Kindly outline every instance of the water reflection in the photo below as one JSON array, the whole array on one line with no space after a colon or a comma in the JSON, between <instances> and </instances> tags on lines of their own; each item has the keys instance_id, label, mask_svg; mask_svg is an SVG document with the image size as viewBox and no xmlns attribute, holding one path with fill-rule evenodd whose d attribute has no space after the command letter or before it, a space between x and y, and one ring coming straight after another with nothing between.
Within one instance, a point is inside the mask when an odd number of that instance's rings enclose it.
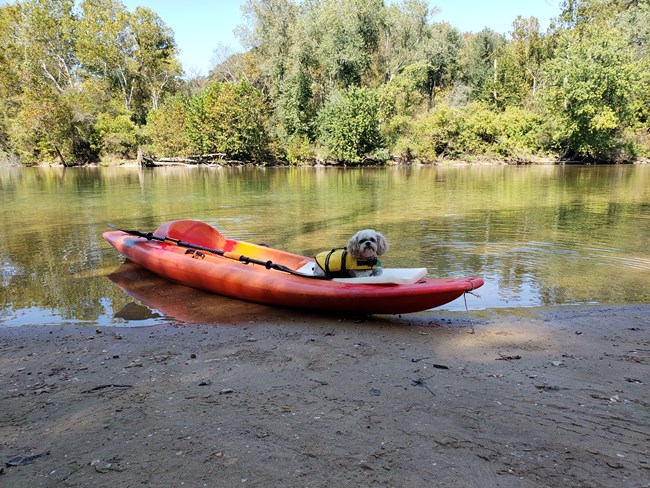
<instances>
[{"instance_id":1,"label":"water reflection","mask_svg":"<svg viewBox=\"0 0 650 488\"><path fill-rule=\"evenodd\" d=\"M141 316L164 314L167 318L178 322L190 324L203 323L238 325L245 325L257 320L261 317L284 317L290 321L294 312L273 307L236 300L193 289L167 281L130 262L126 262L108 276L109 280L131 297L137 300L137 304L128 304L125 308L133 311L135 305ZM294 315L304 317L305 313L296 311ZM123 309L114 315L124 317Z\"/></svg>"},{"instance_id":2,"label":"water reflection","mask_svg":"<svg viewBox=\"0 0 650 488\"><path fill-rule=\"evenodd\" d=\"M160 321L156 316L137 321L128 308L135 299L105 278L122 265L122 258L100 238L109 221L123 227L151 230L166 220L195 217L214 225L226 235L310 255L343 244L357 228L376 227L391 240L391 249L381 262L392 267L427 266L432 277L482 275L486 281L479 298L468 301L471 308L578 303L648 303L650 299L650 166L588 166L483 167L329 168L165 168L142 170L135 168L0 168L0 221L3 231L0 241L0 324L13 325L24 323L90 323L113 324ZM464 309L463 301L453 303L447 308Z\"/></svg>"}]
</instances>

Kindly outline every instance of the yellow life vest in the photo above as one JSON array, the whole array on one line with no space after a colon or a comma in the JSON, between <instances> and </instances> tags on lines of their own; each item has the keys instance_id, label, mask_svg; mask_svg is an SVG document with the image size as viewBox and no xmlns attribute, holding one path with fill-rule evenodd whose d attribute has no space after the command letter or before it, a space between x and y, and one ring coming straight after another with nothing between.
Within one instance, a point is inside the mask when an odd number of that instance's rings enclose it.
<instances>
[{"instance_id":1,"label":"yellow life vest","mask_svg":"<svg viewBox=\"0 0 650 488\"><path fill-rule=\"evenodd\" d=\"M327 276L332 277L345 278L350 276L348 270L372 270L381 264L376 258L368 260L356 260L348 253L346 249L335 249L319 253L315 258L317 263Z\"/></svg>"}]
</instances>

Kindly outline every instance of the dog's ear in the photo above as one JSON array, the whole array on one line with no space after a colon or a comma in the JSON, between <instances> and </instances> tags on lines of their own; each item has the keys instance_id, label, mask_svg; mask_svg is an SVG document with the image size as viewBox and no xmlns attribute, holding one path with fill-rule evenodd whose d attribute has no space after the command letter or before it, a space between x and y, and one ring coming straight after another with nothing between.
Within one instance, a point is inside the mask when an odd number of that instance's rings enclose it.
<instances>
[{"instance_id":1,"label":"dog's ear","mask_svg":"<svg viewBox=\"0 0 650 488\"><path fill-rule=\"evenodd\" d=\"M359 243L360 239L359 238L359 231L350 238L346 246L347 251L352 257L357 258L361 255L361 249Z\"/></svg>"},{"instance_id":2,"label":"dog's ear","mask_svg":"<svg viewBox=\"0 0 650 488\"><path fill-rule=\"evenodd\" d=\"M387 251L388 247L388 242L384 235L378 232L376 233L377 247L377 254L380 255L384 254Z\"/></svg>"}]
</instances>

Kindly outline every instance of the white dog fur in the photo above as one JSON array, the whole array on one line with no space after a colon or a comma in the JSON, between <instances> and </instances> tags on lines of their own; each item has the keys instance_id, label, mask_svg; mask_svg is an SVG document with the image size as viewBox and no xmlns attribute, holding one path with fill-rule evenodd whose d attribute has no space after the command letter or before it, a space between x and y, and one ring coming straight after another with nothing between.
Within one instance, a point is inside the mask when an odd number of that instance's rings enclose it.
<instances>
[{"instance_id":1,"label":"white dog fur","mask_svg":"<svg viewBox=\"0 0 650 488\"><path fill-rule=\"evenodd\" d=\"M384 235L372 229L365 229L357 232L350 238L346 246L347 251L355 260L369 260L377 257L385 253L388 248L388 242ZM379 266L371 270L348 270L350 277L379 276L382 272L382 268ZM314 273L324 275L324 273L319 266L315 266Z\"/></svg>"}]
</instances>

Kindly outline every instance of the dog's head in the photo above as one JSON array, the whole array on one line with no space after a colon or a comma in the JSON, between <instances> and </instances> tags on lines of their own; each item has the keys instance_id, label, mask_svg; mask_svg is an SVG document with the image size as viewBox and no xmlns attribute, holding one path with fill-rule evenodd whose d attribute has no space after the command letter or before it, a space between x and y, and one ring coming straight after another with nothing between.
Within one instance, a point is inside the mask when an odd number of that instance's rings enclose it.
<instances>
[{"instance_id":1,"label":"dog's head","mask_svg":"<svg viewBox=\"0 0 650 488\"><path fill-rule=\"evenodd\" d=\"M386 239L382 234L371 229L366 229L358 232L351 237L346 247L347 250L354 259L370 259L374 257L382 255L388 248L388 244Z\"/></svg>"}]
</instances>

